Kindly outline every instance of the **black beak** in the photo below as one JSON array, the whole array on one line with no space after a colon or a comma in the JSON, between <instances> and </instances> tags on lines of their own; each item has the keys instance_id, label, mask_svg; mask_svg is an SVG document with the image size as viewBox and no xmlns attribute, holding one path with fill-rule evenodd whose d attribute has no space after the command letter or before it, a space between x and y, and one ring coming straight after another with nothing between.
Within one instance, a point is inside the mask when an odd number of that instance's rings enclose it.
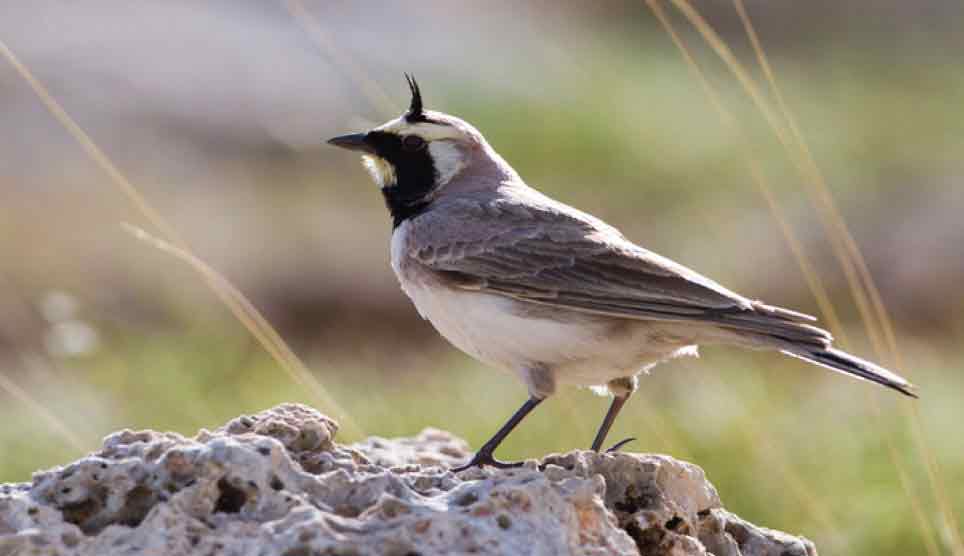
<instances>
[{"instance_id":1,"label":"black beak","mask_svg":"<svg viewBox=\"0 0 964 556\"><path fill-rule=\"evenodd\" d=\"M360 151L374 154L374 148L367 141L367 133L358 133L335 137L327 141L329 144L349 150Z\"/></svg>"}]
</instances>

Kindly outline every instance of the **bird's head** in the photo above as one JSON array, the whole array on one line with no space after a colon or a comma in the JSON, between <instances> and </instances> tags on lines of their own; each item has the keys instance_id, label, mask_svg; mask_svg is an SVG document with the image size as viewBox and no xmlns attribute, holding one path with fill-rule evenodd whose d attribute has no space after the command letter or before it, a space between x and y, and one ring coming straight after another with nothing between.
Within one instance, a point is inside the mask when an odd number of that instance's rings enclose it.
<instances>
[{"instance_id":1,"label":"bird's head","mask_svg":"<svg viewBox=\"0 0 964 556\"><path fill-rule=\"evenodd\" d=\"M423 211L440 193L449 184L473 166L484 167L493 163L497 166L505 163L490 148L483 137L473 126L454 116L424 109L420 89L413 77L406 75L411 93L410 107L402 116L365 132L336 137L329 140L329 144L363 153L363 161L376 183L380 187L397 226L402 221Z\"/></svg>"}]
</instances>

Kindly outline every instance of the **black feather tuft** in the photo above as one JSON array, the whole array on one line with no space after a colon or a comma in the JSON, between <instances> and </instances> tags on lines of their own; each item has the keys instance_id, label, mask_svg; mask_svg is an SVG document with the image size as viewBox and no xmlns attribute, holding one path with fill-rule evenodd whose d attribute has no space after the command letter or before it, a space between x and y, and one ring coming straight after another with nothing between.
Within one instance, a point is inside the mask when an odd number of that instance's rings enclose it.
<instances>
[{"instance_id":1,"label":"black feather tuft","mask_svg":"<svg viewBox=\"0 0 964 556\"><path fill-rule=\"evenodd\" d=\"M412 96L409 110L405 118L410 121L414 121L422 119L423 115L423 103L419 87L413 75L407 74L406 72L405 76L411 91Z\"/></svg>"}]
</instances>

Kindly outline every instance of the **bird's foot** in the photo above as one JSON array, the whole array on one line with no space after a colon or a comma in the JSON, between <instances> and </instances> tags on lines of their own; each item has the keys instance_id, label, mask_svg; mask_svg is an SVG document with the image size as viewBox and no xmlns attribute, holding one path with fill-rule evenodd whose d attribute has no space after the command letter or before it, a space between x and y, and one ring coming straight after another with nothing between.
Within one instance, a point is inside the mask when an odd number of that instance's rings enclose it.
<instances>
[{"instance_id":1,"label":"bird's foot","mask_svg":"<svg viewBox=\"0 0 964 556\"><path fill-rule=\"evenodd\" d=\"M619 451L622 447L631 442L637 439L633 437L624 439L618 442L608 449L607 448L606 453L614 453Z\"/></svg>"},{"instance_id":2,"label":"bird's foot","mask_svg":"<svg viewBox=\"0 0 964 556\"><path fill-rule=\"evenodd\" d=\"M478 467L489 466L500 469L518 468L524 465L523 461L515 462L505 462L495 459L491 451L479 451L474 456L467 464L451 469L452 472L457 473L467 470L474 467Z\"/></svg>"}]
</instances>

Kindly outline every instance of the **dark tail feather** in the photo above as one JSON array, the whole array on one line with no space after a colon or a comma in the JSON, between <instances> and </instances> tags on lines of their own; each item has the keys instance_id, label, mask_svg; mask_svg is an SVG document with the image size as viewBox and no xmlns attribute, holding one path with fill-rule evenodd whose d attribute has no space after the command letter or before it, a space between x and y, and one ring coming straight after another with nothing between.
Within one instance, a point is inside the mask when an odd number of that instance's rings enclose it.
<instances>
[{"instance_id":1,"label":"dark tail feather","mask_svg":"<svg viewBox=\"0 0 964 556\"><path fill-rule=\"evenodd\" d=\"M890 388L916 399L915 387L897 374L875 364L831 347L832 337L828 332L811 324L815 319L811 316L754 301L752 311L719 315L716 319L718 323L749 333L758 341L789 355L823 367Z\"/></svg>"},{"instance_id":2,"label":"dark tail feather","mask_svg":"<svg viewBox=\"0 0 964 556\"><path fill-rule=\"evenodd\" d=\"M843 373L890 388L914 398L918 397L914 391L915 387L904 379L896 374L870 362L833 348L822 348L810 346L801 346L797 348L780 350L785 354Z\"/></svg>"}]
</instances>

